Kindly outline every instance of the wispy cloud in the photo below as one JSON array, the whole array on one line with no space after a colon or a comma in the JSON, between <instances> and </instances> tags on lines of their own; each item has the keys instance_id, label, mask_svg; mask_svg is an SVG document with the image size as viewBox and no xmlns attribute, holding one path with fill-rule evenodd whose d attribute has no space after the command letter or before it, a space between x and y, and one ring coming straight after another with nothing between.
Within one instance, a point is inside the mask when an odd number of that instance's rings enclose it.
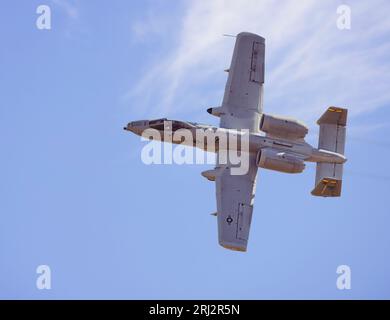
<instances>
[{"instance_id":1,"label":"wispy cloud","mask_svg":"<svg viewBox=\"0 0 390 320\"><path fill-rule=\"evenodd\" d=\"M81 14L83 13L81 1L77 0L51 0L52 5L52 11L56 13L56 16L60 18L54 22L55 28L59 28L68 39L75 39L81 36L85 36L89 33L85 19L85 17Z\"/></svg>"},{"instance_id":2,"label":"wispy cloud","mask_svg":"<svg viewBox=\"0 0 390 320\"><path fill-rule=\"evenodd\" d=\"M284 1L264 0L250 0L236 1L232 0L198 1L190 1L178 25L164 31L172 35L172 47L149 66L145 74L126 95L140 107L133 112L157 115L202 112L208 103L221 103L225 79L221 73L230 63L235 38L222 37L222 33L236 34L242 31L248 31L258 33L266 38L266 61L265 112L286 114L296 116L310 123L317 118L328 105L348 106L352 117L365 112L369 112L389 104L390 94L387 87L390 82L390 47L383 39L390 36L390 22L387 18L385 9L390 7L389 3L381 0L350 3L352 11L352 30L339 30L336 26L337 15L336 10L341 1L288 0ZM142 28L143 36L148 32L150 41L159 42L159 35L152 32L159 27L155 25L150 30ZM140 32L135 25L135 33Z\"/></svg>"},{"instance_id":3,"label":"wispy cloud","mask_svg":"<svg viewBox=\"0 0 390 320\"><path fill-rule=\"evenodd\" d=\"M153 39L157 38L162 38L167 31L168 30L174 27L172 19L169 19L167 15L161 14L161 11L154 7L149 10L142 16L133 22L131 26L132 38L135 42L146 42Z\"/></svg>"},{"instance_id":4,"label":"wispy cloud","mask_svg":"<svg viewBox=\"0 0 390 320\"><path fill-rule=\"evenodd\" d=\"M79 17L79 10L76 1L70 0L51 0L52 2L63 10L69 18L74 19L78 19Z\"/></svg>"}]
</instances>

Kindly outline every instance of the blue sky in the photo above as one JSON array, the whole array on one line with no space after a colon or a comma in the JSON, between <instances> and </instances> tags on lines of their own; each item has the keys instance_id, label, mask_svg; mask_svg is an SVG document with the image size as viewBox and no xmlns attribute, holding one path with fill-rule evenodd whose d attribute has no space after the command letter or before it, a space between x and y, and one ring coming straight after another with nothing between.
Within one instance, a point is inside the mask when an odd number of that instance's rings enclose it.
<instances>
[{"instance_id":1,"label":"blue sky","mask_svg":"<svg viewBox=\"0 0 390 320\"><path fill-rule=\"evenodd\" d=\"M3 1L1 18L0 111L1 180L0 185L0 297L44 299L75 298L142 299L232 299L307 298L311 299L390 298L390 212L388 208L390 142L389 137L390 21L387 17L390 5L387 1L122 1L78 1L74 0L18 1ZM345 167L342 198L332 199L316 198L309 194L314 185L315 167L310 164L301 175L288 175L260 169L248 251L244 254L222 249L217 243L217 220L208 214L216 210L214 185L199 175L210 165L144 165L139 157L145 142L121 129L125 123L138 119L164 117L217 124L218 120L205 112L207 108L221 104L225 82L235 38L221 36L241 31L255 32L266 38L265 112L294 116L306 122L311 130L308 141L316 145L318 130L315 121L329 105L348 106L349 114L346 154L349 159ZM344 263L352 269L352 289L341 291L336 288L336 267ZM36 289L36 267L43 264L49 265L52 272L52 290ZM36 9L39 4L48 4L52 12L52 30L38 30ZM341 4L349 4L352 11L351 30L338 30L336 9Z\"/></svg>"}]
</instances>

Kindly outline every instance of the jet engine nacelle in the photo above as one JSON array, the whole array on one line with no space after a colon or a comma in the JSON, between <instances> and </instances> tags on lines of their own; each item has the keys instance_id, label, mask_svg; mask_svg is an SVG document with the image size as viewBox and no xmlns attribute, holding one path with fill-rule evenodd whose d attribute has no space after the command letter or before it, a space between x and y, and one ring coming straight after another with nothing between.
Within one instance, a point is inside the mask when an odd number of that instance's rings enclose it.
<instances>
[{"instance_id":1,"label":"jet engine nacelle","mask_svg":"<svg viewBox=\"0 0 390 320\"><path fill-rule=\"evenodd\" d=\"M265 132L271 135L280 137L297 139L304 138L307 133L308 133L308 129L305 125L300 122L296 120L275 116L267 115L263 114L260 124L260 130Z\"/></svg>"},{"instance_id":2,"label":"jet engine nacelle","mask_svg":"<svg viewBox=\"0 0 390 320\"><path fill-rule=\"evenodd\" d=\"M268 148L265 148L258 151L256 162L258 167L288 173L299 173L303 171L305 167L304 161L301 159L291 154L281 151L283 152L277 150Z\"/></svg>"}]
</instances>

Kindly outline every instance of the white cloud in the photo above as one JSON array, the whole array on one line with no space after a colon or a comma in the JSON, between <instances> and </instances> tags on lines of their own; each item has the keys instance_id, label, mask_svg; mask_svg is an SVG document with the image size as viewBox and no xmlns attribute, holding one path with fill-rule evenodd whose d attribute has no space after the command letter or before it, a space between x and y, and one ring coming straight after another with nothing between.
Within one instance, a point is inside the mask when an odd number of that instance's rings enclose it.
<instances>
[{"instance_id":1,"label":"white cloud","mask_svg":"<svg viewBox=\"0 0 390 320\"><path fill-rule=\"evenodd\" d=\"M199 112L203 112L208 103L221 102L225 79L222 75L222 70L229 66L235 38L226 38L221 34L236 34L242 31L248 31L260 34L266 38L266 61L265 112L278 113L295 116L311 124L323 111L329 105L348 106L351 116L356 116L364 112L369 112L388 104L390 100L390 94L387 87L390 82L390 48L382 38L390 33L390 23L386 16L385 8L390 6L385 0L352 2L352 30L339 30L336 26L336 11L339 1L289 0L281 1L235 0L195 1L189 3L179 24L164 32L171 33L173 46L153 63L143 77L126 95L140 108L133 112L145 115L181 114ZM158 41L158 37L151 36L149 41ZM159 26L154 25L151 31L143 31L152 33Z\"/></svg>"}]
</instances>

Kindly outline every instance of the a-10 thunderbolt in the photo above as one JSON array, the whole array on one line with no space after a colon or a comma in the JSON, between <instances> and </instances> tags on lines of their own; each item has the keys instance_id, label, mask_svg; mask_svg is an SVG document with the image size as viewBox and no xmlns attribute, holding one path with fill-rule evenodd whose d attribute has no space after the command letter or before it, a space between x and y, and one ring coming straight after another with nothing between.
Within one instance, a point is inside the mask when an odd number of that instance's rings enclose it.
<instances>
[{"instance_id":1,"label":"a-10 thunderbolt","mask_svg":"<svg viewBox=\"0 0 390 320\"><path fill-rule=\"evenodd\" d=\"M130 122L124 129L140 135L147 129L157 129L161 140L176 143L185 143L209 151L216 151L216 168L201 173L209 180L215 181L216 189L218 230L219 244L229 250L246 251L252 215L257 173L258 167L288 173L301 173L305 167L305 161L317 163L314 189L310 192L313 196L338 197L341 193L343 164L346 160L344 154L347 114L347 109L330 106L317 122L320 128L318 148L314 148L304 140L309 129L299 121L288 118L263 114L263 97L265 46L265 39L258 35L246 32L237 34L231 65L227 71L228 75L222 106L206 110L211 114L220 118L220 126L216 127L184 121L161 119ZM248 138L247 150L240 150L241 154L248 154L248 167L243 174L239 172L233 173L234 164L220 154L231 147L228 142L222 145L218 134L227 134L231 137L236 136L238 142L233 147L244 146L242 138ZM166 134L167 130L174 133L181 129L186 129L193 133L193 138L190 143L172 140L172 135ZM209 146L211 142L198 141L196 129L214 138L215 146Z\"/></svg>"}]
</instances>

